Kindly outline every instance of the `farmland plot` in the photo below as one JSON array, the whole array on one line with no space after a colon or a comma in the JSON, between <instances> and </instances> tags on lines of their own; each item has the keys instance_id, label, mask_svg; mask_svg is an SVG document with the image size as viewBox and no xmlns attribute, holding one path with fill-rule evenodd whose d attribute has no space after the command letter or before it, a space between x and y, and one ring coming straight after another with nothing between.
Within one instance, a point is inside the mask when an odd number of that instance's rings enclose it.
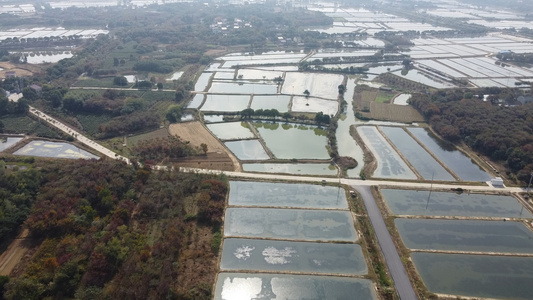
<instances>
[{"instance_id":1,"label":"farmland plot","mask_svg":"<svg viewBox=\"0 0 533 300\"><path fill-rule=\"evenodd\" d=\"M260 96L254 95L251 103L250 108L255 110L260 109L276 109L281 113L289 111L289 106L291 97L287 95L274 95Z\"/></svg>"},{"instance_id":2,"label":"farmland plot","mask_svg":"<svg viewBox=\"0 0 533 300\"><path fill-rule=\"evenodd\" d=\"M243 81L244 80L268 80L270 81L277 77L282 77L284 73L285 72L279 71L270 71L266 70L250 69L239 69L237 75L237 77L242 76Z\"/></svg>"}]
</instances>

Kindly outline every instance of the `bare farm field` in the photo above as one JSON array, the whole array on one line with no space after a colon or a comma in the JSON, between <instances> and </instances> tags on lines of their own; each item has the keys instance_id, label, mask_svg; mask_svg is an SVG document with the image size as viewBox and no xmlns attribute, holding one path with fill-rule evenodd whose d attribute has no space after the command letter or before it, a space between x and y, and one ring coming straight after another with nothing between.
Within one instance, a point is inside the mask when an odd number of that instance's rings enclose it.
<instances>
[{"instance_id":1,"label":"bare farm field","mask_svg":"<svg viewBox=\"0 0 533 300\"><path fill-rule=\"evenodd\" d=\"M372 102L370 108L370 118L377 120L382 120L387 121L407 123L414 122L424 122L424 118L417 110L410 106L402 106L384 103L380 103Z\"/></svg>"},{"instance_id":2,"label":"bare farm field","mask_svg":"<svg viewBox=\"0 0 533 300\"><path fill-rule=\"evenodd\" d=\"M241 169L238 159L217 139L199 122L188 122L169 125L169 133L172 135L176 135L185 141L189 141L191 145L199 147L203 143L207 145L208 150L207 157L193 157L184 159L177 162L180 166L212 169L234 171L240 171Z\"/></svg>"}]
</instances>

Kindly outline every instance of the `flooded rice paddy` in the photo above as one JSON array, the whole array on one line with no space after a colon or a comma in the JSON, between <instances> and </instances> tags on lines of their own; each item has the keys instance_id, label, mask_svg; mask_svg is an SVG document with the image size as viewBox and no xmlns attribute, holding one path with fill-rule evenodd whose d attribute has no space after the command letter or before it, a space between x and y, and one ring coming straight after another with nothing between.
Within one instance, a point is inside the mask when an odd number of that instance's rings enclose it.
<instances>
[{"instance_id":1,"label":"flooded rice paddy","mask_svg":"<svg viewBox=\"0 0 533 300\"><path fill-rule=\"evenodd\" d=\"M334 209L348 209L345 191L339 187L316 185L262 182L230 181L230 191L228 204L234 206L263 206L267 207L272 206L280 207L309 208Z\"/></svg>"},{"instance_id":2,"label":"flooded rice paddy","mask_svg":"<svg viewBox=\"0 0 533 300\"><path fill-rule=\"evenodd\" d=\"M433 191L429 197L429 191L382 189L381 192L387 205L394 215L400 215L450 216L476 217L517 218L532 218L533 216L527 209L523 209L523 207L519 201L511 196L492 195L439 192Z\"/></svg>"}]
</instances>

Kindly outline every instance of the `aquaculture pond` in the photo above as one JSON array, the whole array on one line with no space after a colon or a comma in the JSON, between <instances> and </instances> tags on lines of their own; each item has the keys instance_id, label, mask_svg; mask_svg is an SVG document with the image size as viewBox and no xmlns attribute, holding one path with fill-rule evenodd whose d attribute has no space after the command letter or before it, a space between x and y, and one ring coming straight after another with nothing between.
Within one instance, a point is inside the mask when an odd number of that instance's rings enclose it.
<instances>
[{"instance_id":1,"label":"aquaculture pond","mask_svg":"<svg viewBox=\"0 0 533 300\"><path fill-rule=\"evenodd\" d=\"M416 215L439 216L489 217L514 218L529 218L533 217L530 212L521 205L516 198L510 196L492 195L439 192L433 191L430 196L428 191L382 189L381 192L387 205L394 215Z\"/></svg>"},{"instance_id":2,"label":"aquaculture pond","mask_svg":"<svg viewBox=\"0 0 533 300\"><path fill-rule=\"evenodd\" d=\"M356 244L317 243L307 242L281 241L268 240L228 238L224 240L221 262L219 267L223 270L236 271L244 270L249 271L290 272L296 272L318 274L359 275L366 275L368 271L363 253L360 246Z\"/></svg>"},{"instance_id":3,"label":"aquaculture pond","mask_svg":"<svg viewBox=\"0 0 533 300\"><path fill-rule=\"evenodd\" d=\"M196 82L195 86L194 91L198 91L200 92L205 91L213 74L214 73L207 72L205 72L201 74Z\"/></svg>"},{"instance_id":4,"label":"aquaculture pond","mask_svg":"<svg viewBox=\"0 0 533 300\"><path fill-rule=\"evenodd\" d=\"M255 110L260 109L276 109L281 113L288 112L289 108L290 99L291 97L287 95L274 95L262 96L254 95L251 103L250 108Z\"/></svg>"},{"instance_id":5,"label":"aquaculture pond","mask_svg":"<svg viewBox=\"0 0 533 300\"><path fill-rule=\"evenodd\" d=\"M375 293L373 283L367 279L326 276L291 275L247 273L219 273L214 294L214 300L251 300L268 299L313 300L334 299L341 300L345 299L358 300L377 300L378 298Z\"/></svg>"},{"instance_id":6,"label":"aquaculture pond","mask_svg":"<svg viewBox=\"0 0 533 300\"><path fill-rule=\"evenodd\" d=\"M230 151L234 153L236 157L240 160L266 160L270 158L268 154L264 149L260 142L257 140L243 140L241 141L229 141L224 143Z\"/></svg>"},{"instance_id":7,"label":"aquaculture pond","mask_svg":"<svg viewBox=\"0 0 533 300\"><path fill-rule=\"evenodd\" d=\"M269 123L255 122L253 124L257 130L267 146L276 158L281 159L329 159L330 157L326 148L327 141L326 134L326 130L315 126L280 123Z\"/></svg>"},{"instance_id":8,"label":"aquaculture pond","mask_svg":"<svg viewBox=\"0 0 533 300\"><path fill-rule=\"evenodd\" d=\"M400 156L388 142L387 142L375 126L358 126L357 130L362 139L376 157L377 167L374 173L373 177L381 178L402 179L417 179L416 175L414 174Z\"/></svg>"},{"instance_id":9,"label":"aquaculture pond","mask_svg":"<svg viewBox=\"0 0 533 300\"><path fill-rule=\"evenodd\" d=\"M203 118L205 123L211 123L224 122L224 115L204 115Z\"/></svg>"},{"instance_id":10,"label":"aquaculture pond","mask_svg":"<svg viewBox=\"0 0 533 300\"><path fill-rule=\"evenodd\" d=\"M533 294L533 257L519 257L476 255L430 253L412 253L412 259L419 274L430 292L473 297L510 299L530 299Z\"/></svg>"},{"instance_id":11,"label":"aquaculture pond","mask_svg":"<svg viewBox=\"0 0 533 300\"><path fill-rule=\"evenodd\" d=\"M441 165L402 128L396 127L380 127L380 128L386 136L424 179L430 179L446 181L455 181L454 177Z\"/></svg>"},{"instance_id":12,"label":"aquaculture pond","mask_svg":"<svg viewBox=\"0 0 533 300\"><path fill-rule=\"evenodd\" d=\"M230 112L238 112L247 108L249 104L250 100L250 95L218 95L208 94L204 103L200 109L202 111L207 111Z\"/></svg>"},{"instance_id":13,"label":"aquaculture pond","mask_svg":"<svg viewBox=\"0 0 533 300\"><path fill-rule=\"evenodd\" d=\"M334 209L348 209L345 190L340 187L327 186L308 184L296 184L265 182L230 181L230 190L228 204L234 206L249 206L284 207L307 208Z\"/></svg>"},{"instance_id":14,"label":"aquaculture pond","mask_svg":"<svg viewBox=\"0 0 533 300\"><path fill-rule=\"evenodd\" d=\"M227 123L222 123L210 124L206 125L209 130L218 138L222 140L249 139L255 137L254 135L247 126L249 126L244 122L229 122Z\"/></svg>"},{"instance_id":15,"label":"aquaculture pond","mask_svg":"<svg viewBox=\"0 0 533 300\"><path fill-rule=\"evenodd\" d=\"M187 106L187 108L193 108L198 109L204 100L205 97L204 94L196 94L194 97Z\"/></svg>"},{"instance_id":16,"label":"aquaculture pond","mask_svg":"<svg viewBox=\"0 0 533 300\"><path fill-rule=\"evenodd\" d=\"M351 129L351 126L357 122L354 115L352 102L351 102L344 106L344 110L341 111L339 119L337 123L337 128L335 134L337 140L338 152L340 156L346 156L354 158L357 162L357 166L353 169L348 169L347 172L348 177L353 178L358 178L364 165L364 153L360 145L355 140L350 133ZM348 79L346 86L346 91L344 97L346 99L353 99L355 84L353 79Z\"/></svg>"},{"instance_id":17,"label":"aquaculture pond","mask_svg":"<svg viewBox=\"0 0 533 300\"><path fill-rule=\"evenodd\" d=\"M92 154L73 145L67 143L61 142L56 142L36 140L29 143L12 154L19 155L33 156L44 157L61 158L78 159L98 159L99 157Z\"/></svg>"},{"instance_id":18,"label":"aquaculture pond","mask_svg":"<svg viewBox=\"0 0 533 300\"><path fill-rule=\"evenodd\" d=\"M23 139L23 137L0 137L0 151L3 151L9 148L17 143Z\"/></svg>"},{"instance_id":19,"label":"aquaculture pond","mask_svg":"<svg viewBox=\"0 0 533 300\"><path fill-rule=\"evenodd\" d=\"M533 232L526 227L523 223L516 222L471 220L450 220L428 219L396 219L395 224L406 247L411 249L432 250L461 251L489 252L512 253L526 253L533 254Z\"/></svg>"},{"instance_id":20,"label":"aquaculture pond","mask_svg":"<svg viewBox=\"0 0 533 300\"><path fill-rule=\"evenodd\" d=\"M244 83L240 83L230 82L228 83L224 82L213 82L209 90L210 93L220 93L243 94L277 94L277 89L278 89L277 85L269 84Z\"/></svg>"},{"instance_id":21,"label":"aquaculture pond","mask_svg":"<svg viewBox=\"0 0 533 300\"><path fill-rule=\"evenodd\" d=\"M467 181L487 181L491 179L491 176L473 162L470 158L460 151L456 149L453 145L449 145L433 136L424 128L419 128L411 127L407 129L430 151L445 165L461 179Z\"/></svg>"},{"instance_id":22,"label":"aquaculture pond","mask_svg":"<svg viewBox=\"0 0 533 300\"><path fill-rule=\"evenodd\" d=\"M243 237L266 238L317 241L331 241L354 242L358 239L351 213L347 211L313 210L291 209L251 208L228 208L225 215L224 236L229 237Z\"/></svg>"},{"instance_id":23,"label":"aquaculture pond","mask_svg":"<svg viewBox=\"0 0 533 300\"><path fill-rule=\"evenodd\" d=\"M295 174L300 175L309 175L332 176L337 176L338 172L337 168L328 163L285 163L287 164L279 163L255 163L251 164L250 163L246 164L242 164L243 170L248 172L271 173Z\"/></svg>"}]
</instances>

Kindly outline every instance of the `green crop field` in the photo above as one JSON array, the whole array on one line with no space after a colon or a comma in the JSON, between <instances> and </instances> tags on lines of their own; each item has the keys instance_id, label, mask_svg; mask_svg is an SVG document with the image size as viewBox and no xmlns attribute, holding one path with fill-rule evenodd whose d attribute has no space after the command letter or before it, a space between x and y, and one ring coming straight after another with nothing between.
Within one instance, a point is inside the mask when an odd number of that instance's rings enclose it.
<instances>
[{"instance_id":1,"label":"green crop field","mask_svg":"<svg viewBox=\"0 0 533 300\"><path fill-rule=\"evenodd\" d=\"M25 116L14 116L4 117L0 118L0 120L4 125L4 133L16 133L40 136L41 137L56 138L60 138L59 134L46 125L39 122L29 117L24 115Z\"/></svg>"},{"instance_id":2,"label":"green crop field","mask_svg":"<svg viewBox=\"0 0 533 300\"><path fill-rule=\"evenodd\" d=\"M147 140L149 140L157 138L165 138L169 136L168 130L165 128L161 128L156 130L149 132L133 136L127 138L127 143L129 147L131 147L142 141Z\"/></svg>"},{"instance_id":3,"label":"green crop field","mask_svg":"<svg viewBox=\"0 0 533 300\"><path fill-rule=\"evenodd\" d=\"M112 119L112 116L106 114L96 115L92 115L80 114L76 116L77 119L83 127L83 130L88 133L88 134L93 135L97 134L99 131L98 129L100 125L109 121Z\"/></svg>"}]
</instances>

